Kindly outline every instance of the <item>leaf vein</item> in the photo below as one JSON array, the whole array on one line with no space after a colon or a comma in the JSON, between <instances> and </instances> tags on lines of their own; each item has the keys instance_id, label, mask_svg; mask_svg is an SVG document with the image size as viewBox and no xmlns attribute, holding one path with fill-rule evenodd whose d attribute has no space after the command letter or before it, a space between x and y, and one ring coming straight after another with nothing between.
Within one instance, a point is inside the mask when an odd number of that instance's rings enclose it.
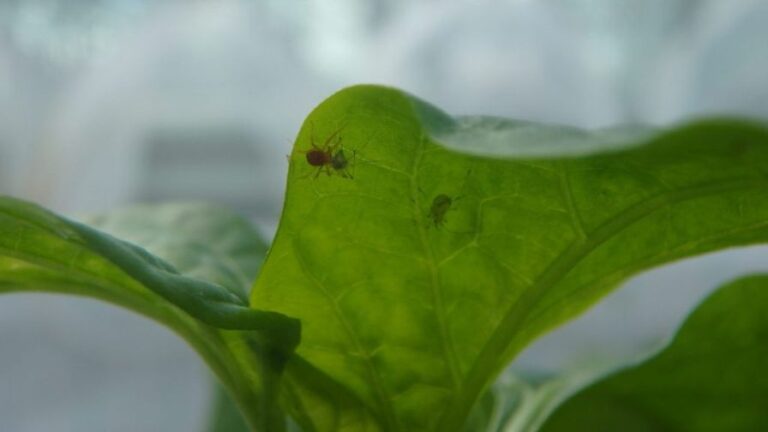
<instances>
[{"instance_id":1,"label":"leaf vein","mask_svg":"<svg viewBox=\"0 0 768 432\"><path fill-rule=\"evenodd\" d=\"M305 261L303 255L297 252L295 255L298 263L302 270L326 299L331 306L334 314L352 343L355 350L362 355L356 357L362 360L374 389L380 410L380 415L384 416L386 424L392 427L399 425L399 421L394 412L394 409L391 403L391 398L383 384L382 379L371 359L370 353L365 350L356 333L341 310L337 301L328 290L325 285L311 270Z\"/></svg>"}]
</instances>

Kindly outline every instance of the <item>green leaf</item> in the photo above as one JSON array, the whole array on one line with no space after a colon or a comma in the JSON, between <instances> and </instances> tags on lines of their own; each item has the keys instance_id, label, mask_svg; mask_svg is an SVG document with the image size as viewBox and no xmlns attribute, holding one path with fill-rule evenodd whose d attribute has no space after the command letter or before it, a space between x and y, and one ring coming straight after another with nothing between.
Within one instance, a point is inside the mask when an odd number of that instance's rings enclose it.
<instances>
[{"instance_id":1,"label":"green leaf","mask_svg":"<svg viewBox=\"0 0 768 432\"><path fill-rule=\"evenodd\" d=\"M245 219L229 211L204 203L169 204L148 206L135 206L88 218L84 222L116 237L141 246L151 253L171 263L181 274L220 285L245 301L266 254L267 246L253 226Z\"/></svg>"},{"instance_id":2,"label":"green leaf","mask_svg":"<svg viewBox=\"0 0 768 432\"><path fill-rule=\"evenodd\" d=\"M722 288L707 299L690 315L668 347L648 361L615 373L585 389L560 406L542 429L547 432L612 431L751 431L768 430L768 375L764 374L768 360L768 274L741 279Z\"/></svg>"},{"instance_id":3,"label":"green leaf","mask_svg":"<svg viewBox=\"0 0 768 432\"><path fill-rule=\"evenodd\" d=\"M475 401L513 357L538 336L578 314L636 272L658 264L726 247L764 242L768 236L768 130L760 124L731 120L703 121L654 134L643 128L617 128L592 134L585 131L493 119L454 119L398 90L373 86L355 86L333 95L311 113L300 132L291 156L285 207L275 240L252 293L253 306L301 318L304 338L287 367L286 390L293 417L308 431L412 430L461 431ZM316 162L328 161L322 168L309 164L307 155ZM575 147L567 156L555 156L565 147Z\"/></svg>"},{"instance_id":4,"label":"green leaf","mask_svg":"<svg viewBox=\"0 0 768 432\"><path fill-rule=\"evenodd\" d=\"M89 296L123 306L163 323L187 340L206 361L243 410L252 429L265 431L284 430L284 416L276 403L280 375L288 353L298 341L298 326L296 321L277 313L250 309L245 299L245 284L254 276L265 246L251 226L231 213L203 205L147 207L95 218L93 222L109 230L147 243L162 259L139 247L83 224L60 217L37 206L13 198L1 197L0 202L0 292L41 291Z\"/></svg>"}]
</instances>

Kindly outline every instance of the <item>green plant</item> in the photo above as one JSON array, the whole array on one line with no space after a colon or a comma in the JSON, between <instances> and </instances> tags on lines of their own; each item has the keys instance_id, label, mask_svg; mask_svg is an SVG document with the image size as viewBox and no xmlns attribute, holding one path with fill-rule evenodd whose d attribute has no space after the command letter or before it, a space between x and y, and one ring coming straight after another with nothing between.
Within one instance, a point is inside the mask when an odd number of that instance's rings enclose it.
<instances>
[{"instance_id":1,"label":"green plant","mask_svg":"<svg viewBox=\"0 0 768 432\"><path fill-rule=\"evenodd\" d=\"M733 119L710 119L662 131L625 127L592 132L493 118L453 118L398 90L373 86L355 86L331 96L309 115L292 151L285 204L278 232L260 269L266 247L247 223L228 212L207 206L144 207L75 222L11 197L0 200L0 276L2 291L41 290L91 296L125 306L169 326L191 344L209 364L252 430L362 431L536 430L565 398L590 383L561 380L529 390L525 399L518 397L525 385L507 380L488 387L517 354L540 335L580 313L632 275L658 264L723 248L765 242L768 238L768 129L760 123ZM768 427L762 410L768 388L764 379L752 379L764 359L768 319L760 310L766 303L764 278L752 278L724 289L692 316L671 347L646 364L595 383L563 405L544 427L560 431L580 414L597 421L604 416L656 430L685 423L690 430L713 429L701 407L681 400L672 408L649 403L665 387L695 397L699 379L707 395L735 393L752 401L730 411L729 423L755 430ZM691 368L679 379L669 370L688 356L705 357L713 365L735 358L742 366L726 379L708 380L712 367ZM324 142L338 130L333 152L343 151L343 166L306 159L312 142ZM615 400L626 402L595 411L589 404ZM728 343L701 342L714 333ZM730 327L715 328L726 313ZM252 291L246 291L258 272Z\"/></svg>"}]
</instances>

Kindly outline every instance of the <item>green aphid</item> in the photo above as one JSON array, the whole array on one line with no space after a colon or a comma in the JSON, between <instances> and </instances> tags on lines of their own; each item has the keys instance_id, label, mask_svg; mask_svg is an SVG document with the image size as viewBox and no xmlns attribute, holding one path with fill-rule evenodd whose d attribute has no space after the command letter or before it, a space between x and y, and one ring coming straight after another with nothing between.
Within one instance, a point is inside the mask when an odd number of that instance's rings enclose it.
<instances>
[{"instance_id":1,"label":"green aphid","mask_svg":"<svg viewBox=\"0 0 768 432\"><path fill-rule=\"evenodd\" d=\"M449 196L445 194L438 194L433 200L430 208L429 219L433 222L434 226L438 228L444 225L445 221L446 213L450 210L454 200Z\"/></svg>"},{"instance_id":2,"label":"green aphid","mask_svg":"<svg viewBox=\"0 0 768 432\"><path fill-rule=\"evenodd\" d=\"M345 156L343 148L341 148L336 151L333 154L330 161L330 165L335 172L339 173L342 177L349 178L353 177L348 169L350 162Z\"/></svg>"}]
</instances>

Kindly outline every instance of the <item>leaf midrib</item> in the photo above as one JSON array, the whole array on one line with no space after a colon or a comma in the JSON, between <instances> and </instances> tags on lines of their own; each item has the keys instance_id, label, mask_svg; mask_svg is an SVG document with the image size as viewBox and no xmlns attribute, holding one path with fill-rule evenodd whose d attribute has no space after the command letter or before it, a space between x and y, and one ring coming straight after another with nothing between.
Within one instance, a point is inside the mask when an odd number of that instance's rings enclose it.
<instances>
[{"instance_id":1,"label":"leaf midrib","mask_svg":"<svg viewBox=\"0 0 768 432\"><path fill-rule=\"evenodd\" d=\"M765 187L765 179L752 177L728 179L689 187L675 191L669 191L653 196L635 204L606 221L593 231L583 240L577 240L553 260L530 289L525 291L514 304L509 307L502 320L484 346L464 380L463 391L443 413L438 423L438 431L460 430L463 421L477 397L485 386L489 370L495 372L505 365L509 354L504 352L515 337L535 305L551 287L556 285L565 276L584 258L606 241L629 226L667 205L735 190Z\"/></svg>"},{"instance_id":2,"label":"leaf midrib","mask_svg":"<svg viewBox=\"0 0 768 432\"><path fill-rule=\"evenodd\" d=\"M421 213L422 205L418 191L419 186L417 180L419 169L424 153L426 138L421 136L418 144L410 178L414 221L418 229L422 249L425 256L425 260L430 272L430 285L434 309L440 332L441 345L451 378L452 386L455 390L460 389L461 382L455 342L448 330L446 319L446 311L438 271L438 263L435 257L434 252L428 239Z\"/></svg>"}]
</instances>

